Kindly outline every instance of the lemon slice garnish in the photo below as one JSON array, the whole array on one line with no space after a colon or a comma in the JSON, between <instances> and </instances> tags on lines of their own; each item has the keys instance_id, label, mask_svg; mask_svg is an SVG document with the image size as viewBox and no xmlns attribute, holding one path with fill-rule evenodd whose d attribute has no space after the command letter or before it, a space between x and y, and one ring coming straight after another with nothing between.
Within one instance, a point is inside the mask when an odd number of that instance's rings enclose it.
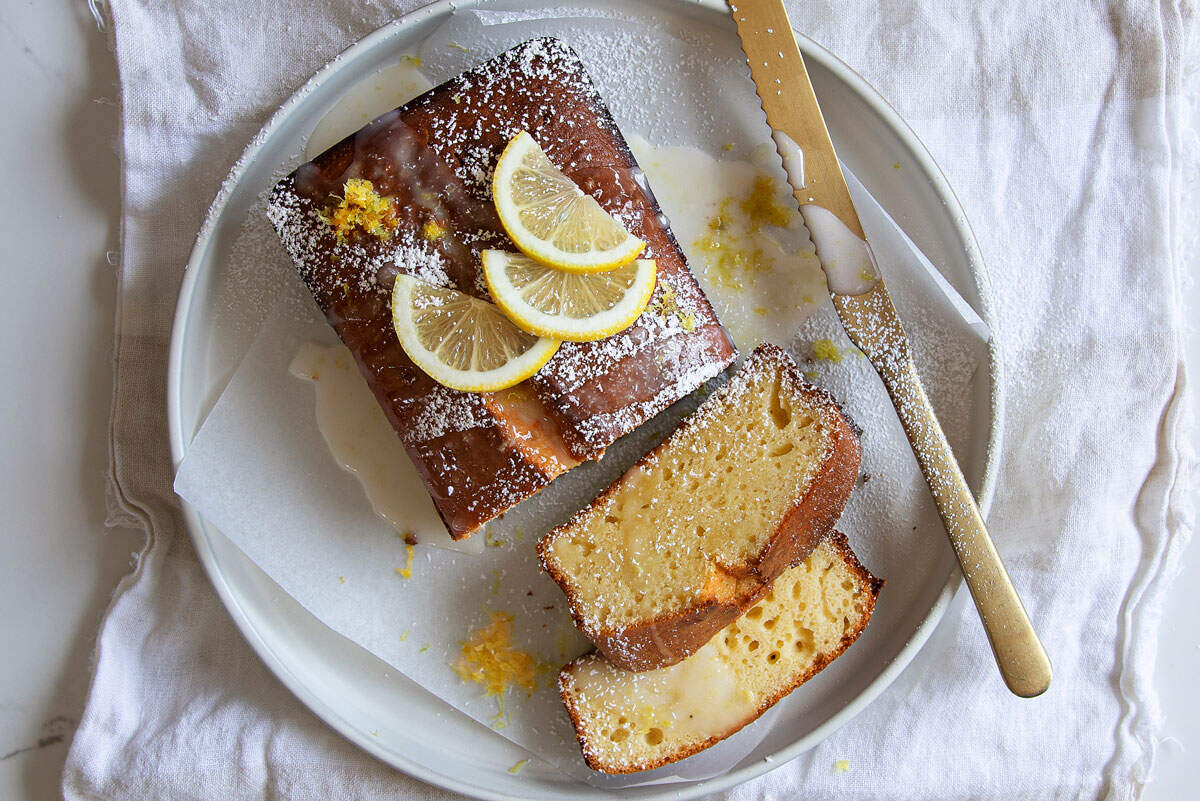
<instances>
[{"instance_id":1,"label":"lemon slice garnish","mask_svg":"<svg viewBox=\"0 0 1200 801\"><path fill-rule=\"evenodd\" d=\"M482 254L483 272L493 299L508 317L525 331L544 337L580 342L604 338L629 327L645 309L653 293L656 281L656 264L654 260L639 259L612 270L589 274L568 272L545 266L524 255L496 250L484 250Z\"/></svg>"},{"instance_id":2,"label":"lemon slice garnish","mask_svg":"<svg viewBox=\"0 0 1200 801\"><path fill-rule=\"evenodd\" d=\"M495 391L513 386L533 375L552 357L560 344L558 340L536 336L520 329L495 305L455 290L439 287L402 274L397 276L392 295L393 324L402 347L415 364L441 384L459 390L473 392Z\"/></svg>"},{"instance_id":3,"label":"lemon slice garnish","mask_svg":"<svg viewBox=\"0 0 1200 801\"><path fill-rule=\"evenodd\" d=\"M644 249L644 242L631 234L590 196L586 194L554 165L528 132L520 132L509 141L496 166L493 178L493 198L500 221L517 248L530 257L547 265L573 272L592 272L612 269L632 261Z\"/></svg>"}]
</instances>

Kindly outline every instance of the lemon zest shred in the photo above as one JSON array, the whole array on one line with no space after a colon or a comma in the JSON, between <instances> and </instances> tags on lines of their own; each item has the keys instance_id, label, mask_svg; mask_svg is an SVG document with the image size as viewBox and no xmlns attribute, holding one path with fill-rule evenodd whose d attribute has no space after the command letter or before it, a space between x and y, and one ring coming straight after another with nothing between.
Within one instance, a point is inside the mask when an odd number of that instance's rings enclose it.
<instances>
[{"instance_id":1,"label":"lemon zest shred","mask_svg":"<svg viewBox=\"0 0 1200 801\"><path fill-rule=\"evenodd\" d=\"M348 233L357 227L370 234L382 239L388 239L398 223L396 204L393 199L379 195L370 179L352 178L346 181L342 196L332 195L339 201L323 210L320 214L334 230L340 244Z\"/></svg>"},{"instance_id":2,"label":"lemon zest shred","mask_svg":"<svg viewBox=\"0 0 1200 801\"><path fill-rule=\"evenodd\" d=\"M495 730L500 730L507 727L507 716L506 714L503 695L498 696L497 712L490 725Z\"/></svg>"},{"instance_id":3,"label":"lemon zest shred","mask_svg":"<svg viewBox=\"0 0 1200 801\"><path fill-rule=\"evenodd\" d=\"M522 759L513 764L508 770L508 773L515 775L519 773L522 769L528 762L528 759Z\"/></svg>"},{"instance_id":4,"label":"lemon zest shred","mask_svg":"<svg viewBox=\"0 0 1200 801\"><path fill-rule=\"evenodd\" d=\"M395 572L403 578L407 579L411 578L414 560L414 546L406 543L405 547L407 555L407 559L406 566L402 568L396 568Z\"/></svg>"},{"instance_id":5,"label":"lemon zest shred","mask_svg":"<svg viewBox=\"0 0 1200 801\"><path fill-rule=\"evenodd\" d=\"M430 219L424 223L422 230L422 234L425 239L431 241L437 241L444 237L446 233L446 228L436 220Z\"/></svg>"},{"instance_id":6,"label":"lemon zest shred","mask_svg":"<svg viewBox=\"0 0 1200 801\"><path fill-rule=\"evenodd\" d=\"M513 646L511 641L513 614L493 611L491 615L491 622L485 626L471 631L467 640L463 641L459 657L451 666L461 680L474 682L483 686L487 697L497 697L498 713L492 724L493 728L505 728L504 694L512 687L520 688L531 694L536 687L537 661L528 653Z\"/></svg>"},{"instance_id":7,"label":"lemon zest shred","mask_svg":"<svg viewBox=\"0 0 1200 801\"><path fill-rule=\"evenodd\" d=\"M716 213L707 221L707 232L692 243L698 251L709 255L706 260L715 279L723 287L737 291L744 290L744 279L758 272L773 269L776 263L755 242L753 234L761 228L762 223L774 224L781 221L786 226L788 210L774 202L774 185L770 178L760 176L755 182L748 195L740 200L732 195L723 198L718 204ZM735 226L733 222L740 217L732 211L736 202L743 213L744 225ZM765 197L758 196L765 191Z\"/></svg>"},{"instance_id":8,"label":"lemon zest shred","mask_svg":"<svg viewBox=\"0 0 1200 801\"><path fill-rule=\"evenodd\" d=\"M698 327L698 321L693 309L680 306L678 295L672 287L663 285L660 297L649 304L648 309L664 318L675 318L686 333L690 333Z\"/></svg>"},{"instance_id":9,"label":"lemon zest shred","mask_svg":"<svg viewBox=\"0 0 1200 801\"><path fill-rule=\"evenodd\" d=\"M776 181L771 177L759 174L755 179L748 194L740 203L740 207L750 223L750 233L757 232L763 224L779 227L787 227L795 213L790 207L777 203L778 187Z\"/></svg>"},{"instance_id":10,"label":"lemon zest shred","mask_svg":"<svg viewBox=\"0 0 1200 801\"><path fill-rule=\"evenodd\" d=\"M815 358L838 363L842 361L843 355L836 345L829 339L823 339L813 342L813 354Z\"/></svg>"}]
</instances>

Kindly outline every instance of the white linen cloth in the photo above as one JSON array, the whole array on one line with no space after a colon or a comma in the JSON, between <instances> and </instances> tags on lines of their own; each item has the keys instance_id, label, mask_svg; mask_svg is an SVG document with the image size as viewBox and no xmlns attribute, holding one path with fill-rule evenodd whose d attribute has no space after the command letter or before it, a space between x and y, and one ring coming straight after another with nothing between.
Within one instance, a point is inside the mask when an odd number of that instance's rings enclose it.
<instances>
[{"instance_id":1,"label":"white linen cloth","mask_svg":"<svg viewBox=\"0 0 1200 801\"><path fill-rule=\"evenodd\" d=\"M975 227L998 302L998 330L1008 378L1002 473L989 525L1056 664L1056 682L1045 696L1028 702L1007 696L964 591L922 653L887 692L832 738L793 762L721 796L732 799L817 798L1034 799L1133 798L1152 770L1160 713L1152 681L1161 600L1193 529L1191 427L1180 345L1182 253L1195 253L1196 220L1179 202L1197 164L1194 136L1183 122L1182 71L1193 11L1191 2L1076 6L1059 2L855 3L789 2L793 22L864 75L909 121L947 174ZM174 496L164 417L166 348L182 269L208 203L241 149L277 105L321 65L354 40L419 4L408 2L113 0L108 21L121 75L124 179L123 245L112 423L111 523L144 527L148 545L117 591L99 636L91 695L64 768L64 795L74 799L452 798L363 755L312 716L268 673L234 628L191 551Z\"/></svg>"}]
</instances>

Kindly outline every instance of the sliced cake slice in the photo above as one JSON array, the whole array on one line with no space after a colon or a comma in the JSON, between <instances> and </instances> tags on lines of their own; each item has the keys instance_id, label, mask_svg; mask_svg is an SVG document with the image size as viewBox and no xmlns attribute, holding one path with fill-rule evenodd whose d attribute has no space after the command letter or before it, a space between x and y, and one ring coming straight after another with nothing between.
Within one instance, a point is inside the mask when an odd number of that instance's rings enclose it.
<instances>
[{"instance_id":1,"label":"sliced cake slice","mask_svg":"<svg viewBox=\"0 0 1200 801\"><path fill-rule=\"evenodd\" d=\"M542 565L563 589L578 627L614 665L629 670L649 670L671 664L694 652L760 598L771 582L790 566L802 561L837 521L855 483L860 462L860 446L851 426L829 394L806 383L789 355L774 345L760 345L736 374L673 433L568 522L548 533L538 545Z\"/></svg>"},{"instance_id":2,"label":"sliced cake slice","mask_svg":"<svg viewBox=\"0 0 1200 801\"><path fill-rule=\"evenodd\" d=\"M560 671L559 687L587 764L594 770L615 774L649 770L694 754L737 732L833 661L854 642L870 620L882 583L860 564L842 534L831 531L803 563L784 572L762 600L693 655L672 666L638 674L623 670L594 652L579 658Z\"/></svg>"}]
</instances>

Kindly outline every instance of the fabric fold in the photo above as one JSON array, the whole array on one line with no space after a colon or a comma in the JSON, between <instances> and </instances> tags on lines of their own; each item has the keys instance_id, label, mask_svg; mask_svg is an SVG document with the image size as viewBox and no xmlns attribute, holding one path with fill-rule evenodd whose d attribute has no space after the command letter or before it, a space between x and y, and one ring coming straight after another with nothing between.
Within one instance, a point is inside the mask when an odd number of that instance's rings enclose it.
<instances>
[{"instance_id":1,"label":"fabric fold","mask_svg":"<svg viewBox=\"0 0 1200 801\"><path fill-rule=\"evenodd\" d=\"M731 799L810 797L841 799L1133 798L1151 775L1161 714L1152 681L1162 600L1194 528L1193 424L1181 346L1182 244L1196 242L1197 222L1181 212L1179 198L1195 190L1196 168L1186 166L1180 83L1194 11L1191 3L1131 2L1064 13L1061 2L881 5L857 1L836 6L788 3L794 24L860 72L907 119L943 169L974 226L995 293L1008 400L999 488L989 525L1055 662L1056 683L1043 698L1027 702L1006 696L969 600L961 592L927 646L889 690L834 736L786 766L718 796ZM111 0L108 30L121 75L123 197L111 452L110 523L142 527L148 544L115 593L97 641L92 689L63 773L64 796L75 799L454 798L371 759L327 728L273 677L238 632L198 563L174 496L164 413L167 348L183 267L209 204L244 146L279 104L338 51L419 3L344 4L283 0L219 4L189 0Z\"/></svg>"}]
</instances>

